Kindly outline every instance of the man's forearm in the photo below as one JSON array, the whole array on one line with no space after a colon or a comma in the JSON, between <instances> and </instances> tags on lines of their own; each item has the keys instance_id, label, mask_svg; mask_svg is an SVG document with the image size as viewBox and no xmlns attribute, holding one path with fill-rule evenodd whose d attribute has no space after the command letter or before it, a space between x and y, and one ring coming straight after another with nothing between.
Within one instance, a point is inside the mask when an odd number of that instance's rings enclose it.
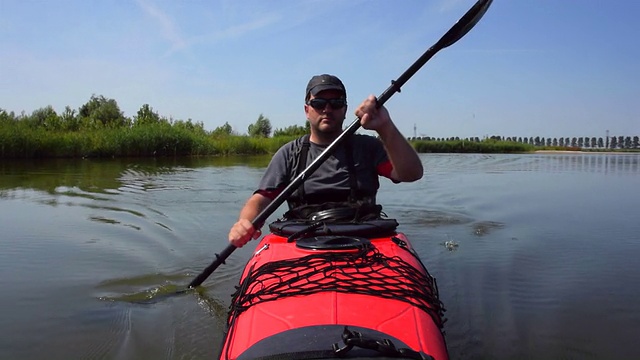
<instances>
[{"instance_id":1,"label":"man's forearm","mask_svg":"<svg viewBox=\"0 0 640 360\"><path fill-rule=\"evenodd\" d=\"M407 182L415 181L421 178L424 172L421 160L413 147L396 127L393 122L389 122L385 128L378 131L394 169L392 175L394 175L396 180Z\"/></svg>"},{"instance_id":2,"label":"man's forearm","mask_svg":"<svg viewBox=\"0 0 640 360\"><path fill-rule=\"evenodd\" d=\"M239 219L246 219L250 221L254 220L257 216L270 203L271 199L259 194L253 194L248 200L240 212Z\"/></svg>"}]
</instances>

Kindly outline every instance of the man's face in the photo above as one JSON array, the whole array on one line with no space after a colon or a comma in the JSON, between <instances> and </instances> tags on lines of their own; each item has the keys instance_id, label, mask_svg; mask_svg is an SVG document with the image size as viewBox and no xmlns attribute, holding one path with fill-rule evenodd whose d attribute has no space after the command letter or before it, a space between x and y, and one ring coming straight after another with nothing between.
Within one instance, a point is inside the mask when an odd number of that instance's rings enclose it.
<instances>
[{"instance_id":1,"label":"man's face","mask_svg":"<svg viewBox=\"0 0 640 360\"><path fill-rule=\"evenodd\" d=\"M342 92L337 90L326 90L320 92L315 96L312 95L304 106L305 111L307 118L310 123L311 133L323 138L332 138L338 135L342 132L342 127L347 110L346 101ZM311 101L315 99L324 100L329 101ZM337 100L336 99L342 100L342 102Z\"/></svg>"}]
</instances>

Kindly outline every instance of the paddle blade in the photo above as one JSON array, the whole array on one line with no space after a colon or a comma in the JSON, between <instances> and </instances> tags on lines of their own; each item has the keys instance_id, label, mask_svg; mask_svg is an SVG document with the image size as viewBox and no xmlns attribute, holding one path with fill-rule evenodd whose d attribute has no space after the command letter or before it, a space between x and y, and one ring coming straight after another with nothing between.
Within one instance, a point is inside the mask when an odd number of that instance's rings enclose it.
<instances>
[{"instance_id":1,"label":"paddle blade","mask_svg":"<svg viewBox=\"0 0 640 360\"><path fill-rule=\"evenodd\" d=\"M451 45L456 42L468 33L479 21L487 11L493 0L478 0L473 7L468 10L463 17L458 20L454 26L433 46L442 49Z\"/></svg>"}]
</instances>

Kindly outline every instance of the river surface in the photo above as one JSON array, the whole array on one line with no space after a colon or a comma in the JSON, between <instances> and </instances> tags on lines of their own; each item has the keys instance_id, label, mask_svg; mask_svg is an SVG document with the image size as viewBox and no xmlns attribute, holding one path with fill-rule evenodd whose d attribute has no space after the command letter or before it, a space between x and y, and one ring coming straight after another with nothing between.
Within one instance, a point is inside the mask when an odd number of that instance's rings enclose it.
<instances>
[{"instance_id":1,"label":"river surface","mask_svg":"<svg viewBox=\"0 0 640 360\"><path fill-rule=\"evenodd\" d=\"M0 328L0 359L214 359L220 347L230 296L253 247L238 250L204 282L202 290L181 295L165 296L183 288L227 246L226 235L244 202L256 186L269 158L148 159L0 161ZM398 220L437 282L446 310L446 338L452 359L639 359L638 335L640 331L640 154L601 154L449 155L421 154L426 176L414 183L395 185L383 179L378 199L387 215ZM281 207L270 220L284 213Z\"/></svg>"}]
</instances>

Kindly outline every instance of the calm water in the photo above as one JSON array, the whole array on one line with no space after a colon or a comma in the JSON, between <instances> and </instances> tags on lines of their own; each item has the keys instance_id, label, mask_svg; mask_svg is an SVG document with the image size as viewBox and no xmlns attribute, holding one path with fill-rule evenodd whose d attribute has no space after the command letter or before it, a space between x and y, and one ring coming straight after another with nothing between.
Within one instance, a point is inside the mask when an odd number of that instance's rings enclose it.
<instances>
[{"instance_id":1,"label":"calm water","mask_svg":"<svg viewBox=\"0 0 640 360\"><path fill-rule=\"evenodd\" d=\"M0 359L213 359L219 347L231 292L251 251L247 248L237 251L206 281L202 292L168 297L159 296L184 287L226 246L226 235L244 201L257 184L268 159L207 158L167 160L74 160L0 163L0 329ZM584 154L475 155L422 155L427 175L416 183L395 185L383 180L379 201L388 215L398 220L438 282L448 321L445 328L452 359L640 359L637 337L640 332L640 267L636 266L640 255L640 155ZM457 244L448 249L444 242Z\"/></svg>"}]
</instances>

